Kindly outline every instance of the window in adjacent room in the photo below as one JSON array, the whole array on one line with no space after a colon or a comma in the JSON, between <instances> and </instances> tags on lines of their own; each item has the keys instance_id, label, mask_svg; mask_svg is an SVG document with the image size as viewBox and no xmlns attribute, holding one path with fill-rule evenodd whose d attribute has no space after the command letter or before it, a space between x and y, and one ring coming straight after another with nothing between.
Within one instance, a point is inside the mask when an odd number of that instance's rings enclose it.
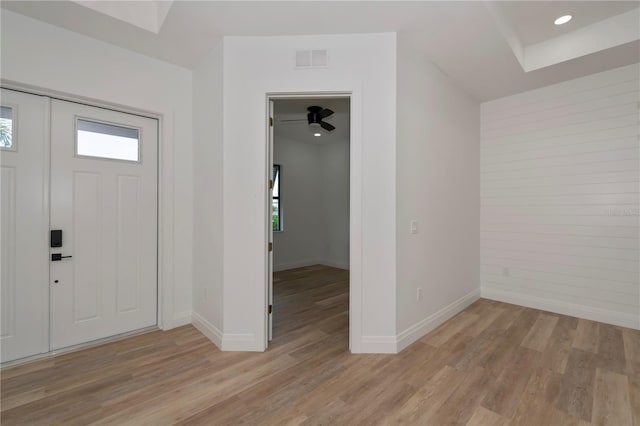
<instances>
[{"instance_id":1,"label":"window in adjacent room","mask_svg":"<svg viewBox=\"0 0 640 426\"><path fill-rule=\"evenodd\" d=\"M278 232L283 230L282 225L282 209L280 197L280 165L274 165L273 170L273 184L272 207L272 221L273 231Z\"/></svg>"}]
</instances>

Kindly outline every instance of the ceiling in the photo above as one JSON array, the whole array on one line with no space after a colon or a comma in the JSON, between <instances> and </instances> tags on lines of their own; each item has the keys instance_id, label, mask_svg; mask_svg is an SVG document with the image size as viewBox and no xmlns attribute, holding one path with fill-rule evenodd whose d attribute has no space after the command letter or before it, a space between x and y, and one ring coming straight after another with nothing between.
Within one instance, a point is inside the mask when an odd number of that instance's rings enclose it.
<instances>
[{"instance_id":1,"label":"ceiling","mask_svg":"<svg viewBox=\"0 0 640 426\"><path fill-rule=\"evenodd\" d=\"M469 1L113 1L14 1L2 0L0 7L190 69L195 68L210 50L226 36L256 36L385 32L398 32L400 38L414 44L447 75L476 99L484 101L544 86L640 61L640 20L635 19L639 4L635 1L512 1L489 2ZM559 14L573 14L574 20L562 27L556 27L552 22Z\"/></svg>"},{"instance_id":2,"label":"ceiling","mask_svg":"<svg viewBox=\"0 0 640 426\"><path fill-rule=\"evenodd\" d=\"M514 25L517 34L524 45L528 45L538 43L595 23L614 16L631 10L638 7L638 2L634 1L519 1L515 2L506 1L499 3L506 15ZM556 18L570 13L574 17L570 22L564 25L557 26L553 23Z\"/></svg>"},{"instance_id":3,"label":"ceiling","mask_svg":"<svg viewBox=\"0 0 640 426\"><path fill-rule=\"evenodd\" d=\"M350 98L330 98L283 99L274 101L274 140L285 139L310 144L322 144L336 142L344 143L350 139ZM321 131L322 136L316 138L310 131L306 116L308 106L320 106L331 110L335 113L324 120L336 127L332 132ZM298 122L282 122L291 119L303 119Z\"/></svg>"}]
</instances>

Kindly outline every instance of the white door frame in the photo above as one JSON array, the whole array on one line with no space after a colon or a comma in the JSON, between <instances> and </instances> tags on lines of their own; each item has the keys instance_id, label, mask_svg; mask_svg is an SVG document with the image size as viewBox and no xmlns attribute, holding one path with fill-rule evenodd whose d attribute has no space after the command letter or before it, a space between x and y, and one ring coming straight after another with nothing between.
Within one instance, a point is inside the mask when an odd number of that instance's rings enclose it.
<instances>
[{"instance_id":1,"label":"white door frame","mask_svg":"<svg viewBox=\"0 0 640 426\"><path fill-rule=\"evenodd\" d=\"M273 142L270 136L269 115L269 103L276 100L310 98L350 98L349 177L349 203L350 207L349 214L349 332L349 351L354 352L359 352L359 343L362 333L362 244L362 147L361 133L360 96L359 91L351 90L347 91L314 91L292 92L267 92L265 98L267 115L265 119L266 126L265 137L267 145L265 164L263 188L268 188L271 174L269 153L272 149ZM269 338L269 315L268 311L269 291L269 274L273 273L269 267L269 251L265 250L265 302L265 331L264 348L268 348ZM265 208L266 231L265 240L269 243L271 224L271 200L268 198Z\"/></svg>"},{"instance_id":2,"label":"white door frame","mask_svg":"<svg viewBox=\"0 0 640 426\"><path fill-rule=\"evenodd\" d=\"M26 84L10 80L0 79L0 87L13 90L86 105L145 117L157 120L158 132L158 174L157 178L158 202L157 210L158 218L157 275L158 296L157 305L157 327L164 330L173 328L173 300L172 296L174 287L173 276L173 262L171 254L173 253L173 229L172 218L174 193L172 184L173 176L172 158L168 158L164 153L165 147L163 128L164 114L110 102ZM46 192L47 204L49 200L50 187ZM49 154L49 146L46 153ZM46 184L49 185L48 177Z\"/></svg>"}]
</instances>

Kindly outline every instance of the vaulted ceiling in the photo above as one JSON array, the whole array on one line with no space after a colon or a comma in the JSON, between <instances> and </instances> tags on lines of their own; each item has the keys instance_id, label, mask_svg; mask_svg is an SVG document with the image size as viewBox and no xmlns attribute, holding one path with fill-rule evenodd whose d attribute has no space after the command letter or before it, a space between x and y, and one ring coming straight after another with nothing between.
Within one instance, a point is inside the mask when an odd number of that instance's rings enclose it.
<instances>
[{"instance_id":1,"label":"vaulted ceiling","mask_svg":"<svg viewBox=\"0 0 640 426\"><path fill-rule=\"evenodd\" d=\"M225 36L258 36L384 32L398 32L416 46L445 73L479 101L488 100L640 61L640 16L637 1L502 1L498 2L430 1L88 1L3 1L0 7L190 69L195 68L211 48ZM554 26L553 19L569 13L575 18L563 26Z\"/></svg>"}]
</instances>

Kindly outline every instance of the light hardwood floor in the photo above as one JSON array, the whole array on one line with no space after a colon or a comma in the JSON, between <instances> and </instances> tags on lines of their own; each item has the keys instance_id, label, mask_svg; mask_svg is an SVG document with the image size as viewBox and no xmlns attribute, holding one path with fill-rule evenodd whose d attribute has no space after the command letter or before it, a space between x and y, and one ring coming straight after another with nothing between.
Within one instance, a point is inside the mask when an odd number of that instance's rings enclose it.
<instances>
[{"instance_id":1,"label":"light hardwood floor","mask_svg":"<svg viewBox=\"0 0 640 426\"><path fill-rule=\"evenodd\" d=\"M479 301L397 355L353 355L348 352L348 272L320 266L277 273L275 284L275 320L274 339L267 353L222 353L190 325L166 332L155 332L1 371L2 424L205 424L282 424L533 425L640 425L640 332L604 324L486 300Z\"/></svg>"}]
</instances>

